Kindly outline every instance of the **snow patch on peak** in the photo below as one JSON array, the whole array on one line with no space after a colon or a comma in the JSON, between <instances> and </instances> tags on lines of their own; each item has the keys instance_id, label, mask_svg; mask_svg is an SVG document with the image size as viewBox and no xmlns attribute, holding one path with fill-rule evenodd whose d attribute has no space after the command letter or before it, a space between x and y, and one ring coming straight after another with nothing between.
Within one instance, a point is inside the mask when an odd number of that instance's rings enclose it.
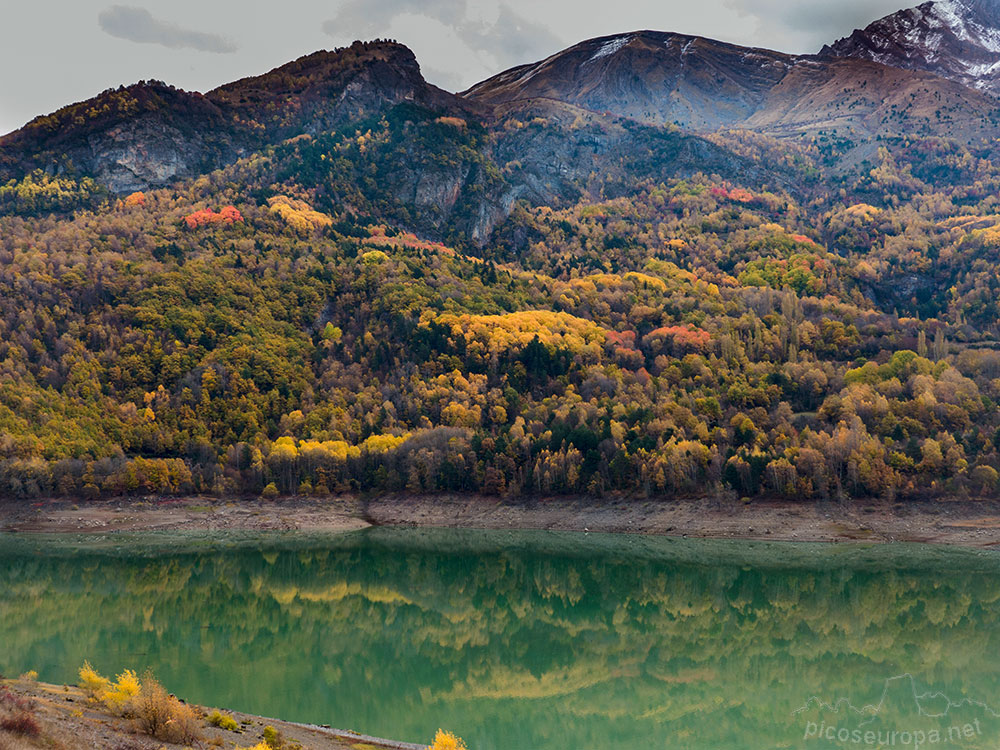
<instances>
[{"instance_id":1,"label":"snow patch on peak","mask_svg":"<svg viewBox=\"0 0 1000 750\"><path fill-rule=\"evenodd\" d=\"M994 76L1000 69L1000 61L994 63L974 64L967 64L966 71L972 78L982 78ZM979 81L976 85L977 88L982 88L986 85L986 81Z\"/></svg>"},{"instance_id":2,"label":"snow patch on peak","mask_svg":"<svg viewBox=\"0 0 1000 750\"><path fill-rule=\"evenodd\" d=\"M629 44L635 37L627 35L610 40L604 43L587 62L591 62L601 58L613 55Z\"/></svg>"},{"instance_id":3,"label":"snow patch on peak","mask_svg":"<svg viewBox=\"0 0 1000 750\"><path fill-rule=\"evenodd\" d=\"M932 13L960 39L964 41L969 41L970 39L961 11L966 9L954 0L937 0L932 7Z\"/></svg>"},{"instance_id":4,"label":"snow patch on peak","mask_svg":"<svg viewBox=\"0 0 1000 750\"><path fill-rule=\"evenodd\" d=\"M990 52L1000 53L1000 30L982 25L971 17L972 12L968 6L959 0L937 0L933 3L929 17L938 20L950 29L958 39L978 46Z\"/></svg>"}]
</instances>

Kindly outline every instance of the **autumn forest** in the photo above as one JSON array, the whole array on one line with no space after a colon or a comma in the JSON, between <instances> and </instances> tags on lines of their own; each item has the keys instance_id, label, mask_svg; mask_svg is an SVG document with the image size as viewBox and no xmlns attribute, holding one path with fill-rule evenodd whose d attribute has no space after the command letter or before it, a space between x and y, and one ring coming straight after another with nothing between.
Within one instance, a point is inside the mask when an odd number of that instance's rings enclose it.
<instances>
[{"instance_id":1,"label":"autumn forest","mask_svg":"<svg viewBox=\"0 0 1000 750\"><path fill-rule=\"evenodd\" d=\"M659 143L684 144L677 128L643 128L619 121L567 121L520 111L487 126L433 107L404 103L347 125L266 145L221 168L162 187L117 194L82 172L33 170L0 186L0 494L21 499L203 494L238 497L406 491L546 497L558 494L818 500L848 497L927 498L996 494L1000 483L1000 276L1000 172L991 146L935 136L878 137L860 164L841 159L856 144L830 132L783 140L744 130L721 130L698 147L726 151L737 168L713 169L713 161L665 174ZM613 156L619 168L577 175L572 189L519 197L485 238L474 230L483 197L532 168L504 151L501 143L544 143L575 131L600 132L655 145ZM406 195L403 169L434 175L475 170L457 200L435 184Z\"/></svg>"}]
</instances>

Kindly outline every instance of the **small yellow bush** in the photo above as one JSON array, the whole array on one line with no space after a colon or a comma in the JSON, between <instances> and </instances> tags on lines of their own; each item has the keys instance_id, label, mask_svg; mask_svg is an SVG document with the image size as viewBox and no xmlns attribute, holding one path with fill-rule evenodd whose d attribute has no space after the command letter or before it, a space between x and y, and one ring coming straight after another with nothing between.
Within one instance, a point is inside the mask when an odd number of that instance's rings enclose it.
<instances>
[{"instance_id":1,"label":"small yellow bush","mask_svg":"<svg viewBox=\"0 0 1000 750\"><path fill-rule=\"evenodd\" d=\"M433 743L427 750L467 750L465 743L453 733L439 729L436 735Z\"/></svg>"},{"instance_id":2,"label":"small yellow bush","mask_svg":"<svg viewBox=\"0 0 1000 750\"><path fill-rule=\"evenodd\" d=\"M141 685L134 671L126 670L117 676L117 680L98 695L100 699L110 710L120 713L125 710L129 703L140 691Z\"/></svg>"},{"instance_id":3,"label":"small yellow bush","mask_svg":"<svg viewBox=\"0 0 1000 750\"><path fill-rule=\"evenodd\" d=\"M284 738L281 732L277 730L272 726L268 725L263 729L263 738L265 747L271 750L281 750L284 746Z\"/></svg>"},{"instance_id":4,"label":"small yellow bush","mask_svg":"<svg viewBox=\"0 0 1000 750\"><path fill-rule=\"evenodd\" d=\"M103 703L110 710L121 713L126 710L130 700L140 692L140 683L134 671L126 670L119 674L114 683L97 673L89 663L85 662L84 666L79 670L80 686L84 691L89 699Z\"/></svg>"},{"instance_id":5,"label":"small yellow bush","mask_svg":"<svg viewBox=\"0 0 1000 750\"><path fill-rule=\"evenodd\" d=\"M79 671L80 682L79 685L84 691L88 698L92 700L99 700L101 694L110 686L110 681L95 671L87 661Z\"/></svg>"},{"instance_id":6,"label":"small yellow bush","mask_svg":"<svg viewBox=\"0 0 1000 750\"><path fill-rule=\"evenodd\" d=\"M207 722L212 726L218 727L227 731L239 731L240 725L232 716L222 713L215 709L207 718Z\"/></svg>"},{"instance_id":7,"label":"small yellow bush","mask_svg":"<svg viewBox=\"0 0 1000 750\"><path fill-rule=\"evenodd\" d=\"M19 676L19 681L36 682L38 679L38 672L34 670L29 670Z\"/></svg>"}]
</instances>

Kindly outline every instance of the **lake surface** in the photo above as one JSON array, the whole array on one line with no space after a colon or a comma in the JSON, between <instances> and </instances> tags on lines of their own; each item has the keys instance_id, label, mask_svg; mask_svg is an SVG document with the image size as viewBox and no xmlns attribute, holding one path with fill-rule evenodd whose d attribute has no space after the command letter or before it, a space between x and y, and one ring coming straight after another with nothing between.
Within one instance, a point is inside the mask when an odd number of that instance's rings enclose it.
<instances>
[{"instance_id":1,"label":"lake surface","mask_svg":"<svg viewBox=\"0 0 1000 750\"><path fill-rule=\"evenodd\" d=\"M46 682L72 682L85 658L103 673L151 667L170 690L197 703L334 726L412 742L428 742L439 725L457 732L473 750L608 750L616 748L740 749L906 747L997 748L1000 734L1000 555L935 547L786 545L569 534L371 529L336 537L141 535L105 539L0 535L0 672L9 676L34 668Z\"/></svg>"}]
</instances>

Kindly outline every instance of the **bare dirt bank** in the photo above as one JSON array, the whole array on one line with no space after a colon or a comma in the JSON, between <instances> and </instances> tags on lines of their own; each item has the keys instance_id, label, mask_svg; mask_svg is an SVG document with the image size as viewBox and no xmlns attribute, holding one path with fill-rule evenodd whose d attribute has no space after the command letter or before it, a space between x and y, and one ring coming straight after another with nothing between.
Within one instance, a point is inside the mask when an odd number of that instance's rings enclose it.
<instances>
[{"instance_id":1,"label":"bare dirt bank","mask_svg":"<svg viewBox=\"0 0 1000 750\"><path fill-rule=\"evenodd\" d=\"M0 689L30 703L30 711L40 730L37 736L24 736L0 730L0 748L7 750L33 750L40 747L60 750L181 750L182 746L151 738L137 732L134 722L111 713L102 706L86 699L79 687L46 684L23 679L0 681ZM257 745L266 726L272 726L282 734L289 747L296 746L306 750L423 750L426 746L391 741L327 727L294 723L236 712L225 712L237 721L240 727L232 732L201 722L202 741L200 747L250 748ZM208 708L195 707L200 714L208 714Z\"/></svg>"},{"instance_id":2,"label":"bare dirt bank","mask_svg":"<svg viewBox=\"0 0 1000 750\"><path fill-rule=\"evenodd\" d=\"M371 525L362 518L362 507L355 498L337 498L318 501L303 499L289 499L280 501L242 500L221 501L213 498L196 497L184 499L77 502L59 500L31 503L0 502L0 531L43 533L101 533L184 530L306 531L339 532L358 530Z\"/></svg>"},{"instance_id":3,"label":"bare dirt bank","mask_svg":"<svg viewBox=\"0 0 1000 750\"><path fill-rule=\"evenodd\" d=\"M518 500L453 495L423 496L401 494L366 498L343 496L331 499L289 498L276 501L193 498L176 500L73 502L56 500L39 503L0 502L0 531L50 533L107 533L131 531L202 530L290 530L339 532L361 529L369 525L611 532L712 538L831 542L863 541L950 544L977 547L1000 546L1000 502L975 500L841 503L756 502L749 504L697 500L604 498L537 498Z\"/></svg>"},{"instance_id":4,"label":"bare dirt bank","mask_svg":"<svg viewBox=\"0 0 1000 750\"><path fill-rule=\"evenodd\" d=\"M708 538L777 540L803 542L838 542L857 541L938 543L980 547L1000 546L1000 503L969 501L847 504L829 503L756 502L751 504L679 500L603 499L553 499L513 504L485 498L434 497L385 497L367 503L367 519L374 524L514 529L518 528L621 533L635 533Z\"/></svg>"}]
</instances>

